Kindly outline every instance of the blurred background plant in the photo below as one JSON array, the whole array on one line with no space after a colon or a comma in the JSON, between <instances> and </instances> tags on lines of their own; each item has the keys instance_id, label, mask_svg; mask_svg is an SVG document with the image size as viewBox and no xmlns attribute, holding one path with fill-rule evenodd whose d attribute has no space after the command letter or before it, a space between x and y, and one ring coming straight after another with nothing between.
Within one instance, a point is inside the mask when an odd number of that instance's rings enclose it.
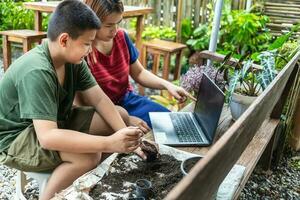
<instances>
[{"instance_id":1,"label":"blurred background plant","mask_svg":"<svg viewBox=\"0 0 300 200\"><path fill-rule=\"evenodd\" d=\"M176 37L176 32L173 28L164 26L163 27L155 26L146 26L142 34L142 38L145 40L148 40L155 39L155 38L167 40L174 41Z\"/></svg>"},{"instance_id":2,"label":"blurred background plant","mask_svg":"<svg viewBox=\"0 0 300 200\"><path fill-rule=\"evenodd\" d=\"M7 0L1 0L0 3L0 31L4 30L23 29L34 29L34 13L32 10L26 9L23 5L24 2L34 2L34 0L25 0L21 1ZM49 14L43 13L43 17L42 26L43 30L46 32L49 19ZM2 44L2 37L1 39L1 46Z\"/></svg>"}]
</instances>

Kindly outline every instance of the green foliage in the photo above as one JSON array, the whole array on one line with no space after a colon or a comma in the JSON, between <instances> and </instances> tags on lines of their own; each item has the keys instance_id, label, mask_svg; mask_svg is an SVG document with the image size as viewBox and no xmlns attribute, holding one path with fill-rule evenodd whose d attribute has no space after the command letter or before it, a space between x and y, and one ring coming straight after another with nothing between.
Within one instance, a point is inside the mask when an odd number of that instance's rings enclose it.
<instances>
[{"instance_id":1,"label":"green foliage","mask_svg":"<svg viewBox=\"0 0 300 200\"><path fill-rule=\"evenodd\" d=\"M220 40L223 45L223 49L227 51L232 51L237 54L243 55L261 51L267 49L268 43L272 39L271 35L266 27L266 23L269 21L269 17L262 15L258 15L244 11L239 11L235 10L222 17L221 30L221 36Z\"/></svg>"},{"instance_id":2,"label":"green foliage","mask_svg":"<svg viewBox=\"0 0 300 200\"><path fill-rule=\"evenodd\" d=\"M192 36L193 31L192 24L190 19L183 19L181 23L181 41L184 43L186 43L187 40L191 38L190 37Z\"/></svg>"},{"instance_id":3,"label":"green foliage","mask_svg":"<svg viewBox=\"0 0 300 200\"><path fill-rule=\"evenodd\" d=\"M300 157L298 156L299 157L294 157L291 159L289 164L295 169L298 170L300 170Z\"/></svg>"},{"instance_id":4,"label":"green foliage","mask_svg":"<svg viewBox=\"0 0 300 200\"><path fill-rule=\"evenodd\" d=\"M12 0L2 0L0 4L0 30L19 29L33 29L34 23L34 12L25 8L24 9L23 2L20 2L16 2ZM27 1L34 1L32 0L25 0L24 2Z\"/></svg>"},{"instance_id":5,"label":"green foliage","mask_svg":"<svg viewBox=\"0 0 300 200\"><path fill-rule=\"evenodd\" d=\"M0 5L0 30L23 29L34 29L34 13L32 10L26 9L23 5L24 2L32 2L35 0L25 0L21 1L7 0L1 0ZM48 23L49 19L49 14L43 13L42 29L45 31L47 28Z\"/></svg>"},{"instance_id":6,"label":"green foliage","mask_svg":"<svg viewBox=\"0 0 300 200\"><path fill-rule=\"evenodd\" d=\"M281 56L276 59L276 68L277 70L281 70L294 55L300 50L300 46L299 41L289 41L285 43L279 49L279 53Z\"/></svg>"},{"instance_id":7,"label":"green foliage","mask_svg":"<svg viewBox=\"0 0 300 200\"><path fill-rule=\"evenodd\" d=\"M148 26L149 27L146 27L142 34L142 38L146 40L150 40L155 38L171 40L174 41L176 37L176 31L169 27Z\"/></svg>"},{"instance_id":8,"label":"green foliage","mask_svg":"<svg viewBox=\"0 0 300 200\"><path fill-rule=\"evenodd\" d=\"M202 24L194 30L191 36L191 38L186 41L186 43L192 50L199 51L207 49L209 45L209 35L207 34L208 30L208 26L204 24Z\"/></svg>"},{"instance_id":9,"label":"green foliage","mask_svg":"<svg viewBox=\"0 0 300 200\"><path fill-rule=\"evenodd\" d=\"M276 49L271 51L266 51L262 52L259 56L261 67L262 65L262 70L258 75L259 82L263 90L270 84L277 74L277 72L275 68Z\"/></svg>"},{"instance_id":10,"label":"green foliage","mask_svg":"<svg viewBox=\"0 0 300 200\"><path fill-rule=\"evenodd\" d=\"M246 55L242 56L236 64L232 65L227 64L231 57L232 52L226 55L220 67L219 67L217 75L220 72L224 73L224 76L229 76L229 78L225 77L223 79L227 81L228 86L227 93L227 100L231 101L232 94L235 92L249 96L258 96L259 92L265 89L277 75L277 71L275 68L275 59L278 55L275 49L271 51L265 51L259 54L258 58L260 59L260 63L263 68L257 68L253 67L253 61L250 55Z\"/></svg>"}]
</instances>

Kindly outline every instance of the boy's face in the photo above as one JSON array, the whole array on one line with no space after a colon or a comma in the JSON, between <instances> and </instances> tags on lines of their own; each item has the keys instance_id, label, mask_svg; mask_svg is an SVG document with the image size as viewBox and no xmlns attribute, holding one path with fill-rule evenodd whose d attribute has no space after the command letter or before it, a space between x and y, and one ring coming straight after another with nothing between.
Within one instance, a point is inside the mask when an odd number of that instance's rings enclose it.
<instances>
[{"instance_id":1,"label":"boy's face","mask_svg":"<svg viewBox=\"0 0 300 200\"><path fill-rule=\"evenodd\" d=\"M123 18L122 13L114 12L104 18L100 28L97 32L96 39L98 39L104 41L108 41L112 40L115 36L116 35L119 23L121 22Z\"/></svg>"},{"instance_id":2,"label":"boy's face","mask_svg":"<svg viewBox=\"0 0 300 200\"><path fill-rule=\"evenodd\" d=\"M87 56L91 51L91 46L92 42L95 38L97 30L86 30L88 31L84 31L82 35L80 35L77 39L73 39L68 36L64 39L66 40L62 42L64 46L64 53L66 61L70 63L76 64L80 64L86 55Z\"/></svg>"}]
</instances>

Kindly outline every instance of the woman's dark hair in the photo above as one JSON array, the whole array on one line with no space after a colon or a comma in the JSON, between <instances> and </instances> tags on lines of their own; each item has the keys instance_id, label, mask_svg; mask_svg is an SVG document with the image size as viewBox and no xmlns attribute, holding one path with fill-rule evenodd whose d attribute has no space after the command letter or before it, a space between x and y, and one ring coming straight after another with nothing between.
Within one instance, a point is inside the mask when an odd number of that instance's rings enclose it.
<instances>
[{"instance_id":1,"label":"woman's dark hair","mask_svg":"<svg viewBox=\"0 0 300 200\"><path fill-rule=\"evenodd\" d=\"M103 23L104 18L110 14L115 12L119 13L123 13L124 12L124 8L123 4L121 0L85 0L85 2L96 14Z\"/></svg>"},{"instance_id":2,"label":"woman's dark hair","mask_svg":"<svg viewBox=\"0 0 300 200\"><path fill-rule=\"evenodd\" d=\"M78 0L63 0L57 7L52 15L49 23L48 28L47 36L51 41L55 41L61 33L68 33L72 39L77 39L83 32L87 30L98 29L100 28L100 21L94 12L85 4Z\"/></svg>"}]
</instances>

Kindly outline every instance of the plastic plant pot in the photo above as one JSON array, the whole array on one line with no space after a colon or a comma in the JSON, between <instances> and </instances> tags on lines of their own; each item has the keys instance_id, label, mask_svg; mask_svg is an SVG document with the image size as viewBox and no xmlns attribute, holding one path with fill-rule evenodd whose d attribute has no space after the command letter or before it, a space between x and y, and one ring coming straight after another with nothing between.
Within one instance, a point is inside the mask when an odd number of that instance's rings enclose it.
<instances>
[{"instance_id":1,"label":"plastic plant pot","mask_svg":"<svg viewBox=\"0 0 300 200\"><path fill-rule=\"evenodd\" d=\"M187 175L190 170L202 157L200 156L194 156L196 157L191 157L186 159L181 162L181 170L183 175Z\"/></svg>"},{"instance_id":2,"label":"plastic plant pot","mask_svg":"<svg viewBox=\"0 0 300 200\"><path fill-rule=\"evenodd\" d=\"M127 200L145 200L145 198L143 197L132 197Z\"/></svg>"},{"instance_id":3,"label":"plastic plant pot","mask_svg":"<svg viewBox=\"0 0 300 200\"><path fill-rule=\"evenodd\" d=\"M145 179L139 179L135 182L136 192L137 197L143 197L144 199L148 199L151 193L152 185L152 184L149 180Z\"/></svg>"}]
</instances>

